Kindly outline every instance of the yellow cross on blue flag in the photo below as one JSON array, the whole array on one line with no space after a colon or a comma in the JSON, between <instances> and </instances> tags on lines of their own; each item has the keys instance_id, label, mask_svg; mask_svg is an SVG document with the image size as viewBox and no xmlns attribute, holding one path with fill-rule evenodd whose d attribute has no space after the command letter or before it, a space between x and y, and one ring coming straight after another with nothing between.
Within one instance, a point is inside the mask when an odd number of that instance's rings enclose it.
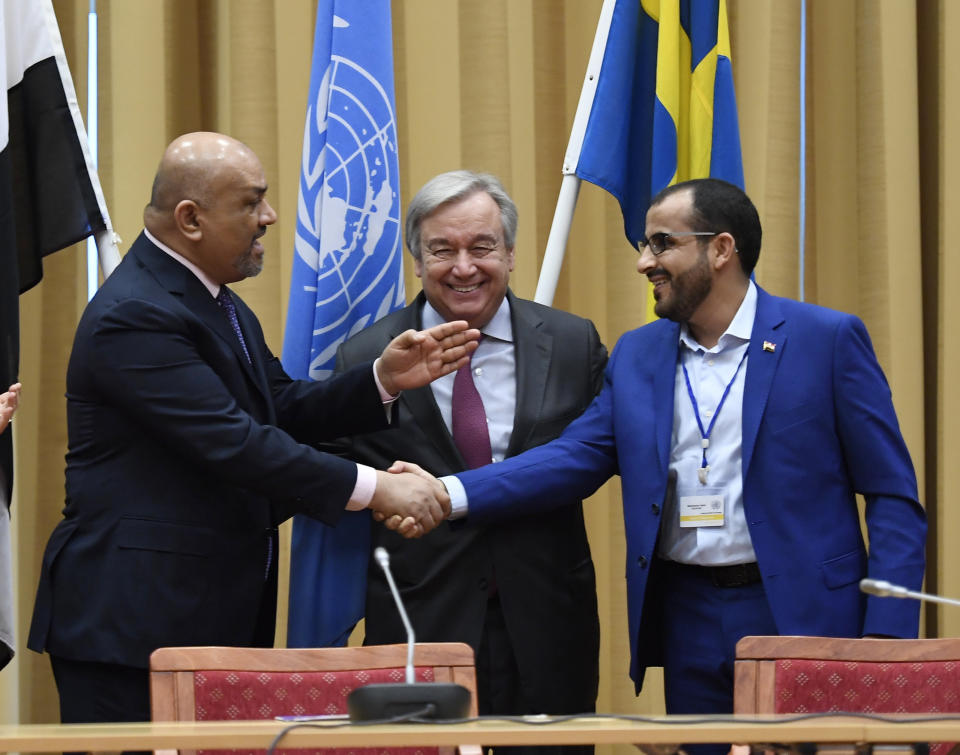
<instances>
[{"instance_id":1,"label":"yellow cross on blue flag","mask_svg":"<svg viewBox=\"0 0 960 755\"><path fill-rule=\"evenodd\" d=\"M607 190L620 201L626 236L635 247L644 234L645 217L650 198L666 186L684 180L707 177L722 178L743 188L743 173L725 0L615 0L593 101L575 170L576 175Z\"/></svg>"}]
</instances>

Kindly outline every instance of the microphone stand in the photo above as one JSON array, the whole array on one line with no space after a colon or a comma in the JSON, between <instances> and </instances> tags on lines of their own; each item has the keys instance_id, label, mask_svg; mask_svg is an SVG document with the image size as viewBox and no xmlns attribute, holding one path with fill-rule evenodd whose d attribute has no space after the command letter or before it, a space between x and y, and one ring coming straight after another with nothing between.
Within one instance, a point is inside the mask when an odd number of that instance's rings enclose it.
<instances>
[{"instance_id":1,"label":"microphone stand","mask_svg":"<svg viewBox=\"0 0 960 755\"><path fill-rule=\"evenodd\" d=\"M404 683L384 683L361 686L351 692L347 699L347 704L350 720L368 722L390 720L408 715L408 720L423 719L458 719L467 717L470 709L470 692L460 684L440 682L416 682L414 670L415 635L392 575L387 551L379 546L374 552L375 559L383 570L403 623L407 637L407 659Z\"/></svg>"},{"instance_id":2,"label":"microphone stand","mask_svg":"<svg viewBox=\"0 0 960 755\"><path fill-rule=\"evenodd\" d=\"M860 590L865 593L881 597L890 597L926 601L955 606L960 606L960 600L945 597L930 593L909 590L908 588L883 580L869 579L862 579L859 584Z\"/></svg>"}]
</instances>

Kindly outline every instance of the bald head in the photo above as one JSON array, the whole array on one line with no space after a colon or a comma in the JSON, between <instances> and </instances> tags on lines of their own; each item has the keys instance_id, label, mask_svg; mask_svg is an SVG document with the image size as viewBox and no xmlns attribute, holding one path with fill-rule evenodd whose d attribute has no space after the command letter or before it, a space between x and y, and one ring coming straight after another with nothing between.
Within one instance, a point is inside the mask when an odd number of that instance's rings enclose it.
<instances>
[{"instance_id":1,"label":"bald head","mask_svg":"<svg viewBox=\"0 0 960 755\"><path fill-rule=\"evenodd\" d=\"M144 226L158 239L199 266L220 284L257 274L262 266L263 249L257 240L276 219L276 215L265 199L266 182L260 161L250 148L234 138L214 132L195 132L179 136L166 148L155 177L150 202L144 210ZM232 263L234 270L224 269L224 263ZM231 250L236 253L231 261Z\"/></svg>"},{"instance_id":2,"label":"bald head","mask_svg":"<svg viewBox=\"0 0 960 755\"><path fill-rule=\"evenodd\" d=\"M209 205L213 200L218 180L222 179L223 171L231 171L239 159L256 159L252 151L241 142L223 134L212 132L195 132L180 136L167 147L157 171L147 212L156 215L171 213L181 199L191 199L202 205Z\"/></svg>"}]
</instances>

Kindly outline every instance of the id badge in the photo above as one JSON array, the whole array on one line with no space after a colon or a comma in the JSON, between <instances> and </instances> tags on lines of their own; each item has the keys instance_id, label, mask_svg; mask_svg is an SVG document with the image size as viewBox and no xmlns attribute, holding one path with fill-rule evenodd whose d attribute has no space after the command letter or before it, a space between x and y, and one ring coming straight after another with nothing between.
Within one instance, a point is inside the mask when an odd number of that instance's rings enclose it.
<instances>
[{"instance_id":1,"label":"id badge","mask_svg":"<svg viewBox=\"0 0 960 755\"><path fill-rule=\"evenodd\" d=\"M679 495L679 524L681 528L702 527L718 527L724 525L725 495L723 489L719 488L698 487L696 494Z\"/></svg>"}]
</instances>

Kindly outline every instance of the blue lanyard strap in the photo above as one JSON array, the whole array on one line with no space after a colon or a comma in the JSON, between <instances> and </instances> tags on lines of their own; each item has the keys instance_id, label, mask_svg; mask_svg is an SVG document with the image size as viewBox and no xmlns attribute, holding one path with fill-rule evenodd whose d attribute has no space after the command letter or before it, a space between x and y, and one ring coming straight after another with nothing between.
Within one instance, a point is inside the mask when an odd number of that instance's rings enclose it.
<instances>
[{"instance_id":1,"label":"blue lanyard strap","mask_svg":"<svg viewBox=\"0 0 960 755\"><path fill-rule=\"evenodd\" d=\"M709 440L716 421L740 369L746 358L749 348L746 348L731 379L726 386L711 420L705 432L700 415L698 403L692 387L687 369L681 355L681 366L684 376L688 393L695 415L701 437L702 459L699 475L700 483L705 485L709 468L707 460L706 451L709 446Z\"/></svg>"}]
</instances>

